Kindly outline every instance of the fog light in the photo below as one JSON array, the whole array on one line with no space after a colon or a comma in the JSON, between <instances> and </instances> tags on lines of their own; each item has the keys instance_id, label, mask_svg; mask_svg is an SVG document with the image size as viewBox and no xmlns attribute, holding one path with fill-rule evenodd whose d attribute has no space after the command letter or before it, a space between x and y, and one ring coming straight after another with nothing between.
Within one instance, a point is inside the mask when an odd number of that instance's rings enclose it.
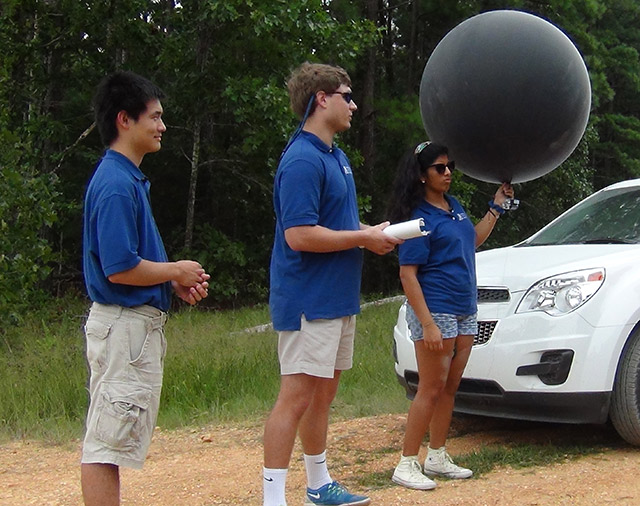
<instances>
[{"instance_id":1,"label":"fog light","mask_svg":"<svg viewBox=\"0 0 640 506\"><path fill-rule=\"evenodd\" d=\"M536 375L545 385L560 385L566 381L571 367L574 354L574 350L555 350L544 352L540 358L540 363L536 364L521 366L516 370L516 376Z\"/></svg>"}]
</instances>

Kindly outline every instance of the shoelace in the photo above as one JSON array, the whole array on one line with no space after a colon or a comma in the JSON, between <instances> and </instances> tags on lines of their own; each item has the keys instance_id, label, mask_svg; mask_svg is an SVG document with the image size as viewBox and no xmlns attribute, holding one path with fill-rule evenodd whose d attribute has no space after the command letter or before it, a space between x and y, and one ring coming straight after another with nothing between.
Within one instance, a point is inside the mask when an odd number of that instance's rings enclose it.
<instances>
[{"instance_id":1,"label":"shoelace","mask_svg":"<svg viewBox=\"0 0 640 506\"><path fill-rule=\"evenodd\" d=\"M330 494L347 493L346 489L339 483L334 481L334 482L330 484L327 490L328 494Z\"/></svg>"},{"instance_id":2,"label":"shoelace","mask_svg":"<svg viewBox=\"0 0 640 506\"><path fill-rule=\"evenodd\" d=\"M455 466L451 457L448 453L448 452L445 451L433 459L434 464L435 463L439 463L445 465L446 465L450 464Z\"/></svg>"},{"instance_id":3,"label":"shoelace","mask_svg":"<svg viewBox=\"0 0 640 506\"><path fill-rule=\"evenodd\" d=\"M455 471L459 471L464 469L454 463L450 455L445 451L443 457L445 461L445 464L451 469Z\"/></svg>"},{"instance_id":4,"label":"shoelace","mask_svg":"<svg viewBox=\"0 0 640 506\"><path fill-rule=\"evenodd\" d=\"M418 474L422 476L424 476L422 472L422 468L419 462L415 461L412 461L411 464L411 474Z\"/></svg>"}]
</instances>

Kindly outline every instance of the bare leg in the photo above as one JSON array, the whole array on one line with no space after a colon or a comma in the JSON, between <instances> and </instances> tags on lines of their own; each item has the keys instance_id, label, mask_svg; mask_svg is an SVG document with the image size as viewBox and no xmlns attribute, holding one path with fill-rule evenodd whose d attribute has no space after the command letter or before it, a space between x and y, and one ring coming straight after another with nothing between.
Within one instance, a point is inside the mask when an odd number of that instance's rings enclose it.
<instances>
[{"instance_id":1,"label":"bare leg","mask_svg":"<svg viewBox=\"0 0 640 506\"><path fill-rule=\"evenodd\" d=\"M280 391L275 404L265 424L264 437L264 467L274 469L288 469L298 427L301 419L309 406L313 397L319 378L303 374L282 375Z\"/></svg>"},{"instance_id":2,"label":"bare leg","mask_svg":"<svg viewBox=\"0 0 640 506\"><path fill-rule=\"evenodd\" d=\"M473 336L464 335L460 335L449 341L455 341L456 349L455 357L453 357L444 389L436 405L429 427L430 437L430 447L436 449L445 445L452 418L455 396L460 384L462 376L470 355L473 342Z\"/></svg>"},{"instance_id":3,"label":"bare leg","mask_svg":"<svg viewBox=\"0 0 640 506\"><path fill-rule=\"evenodd\" d=\"M317 378L317 384L310 404L300 422L298 430L305 455L316 455L322 453L326 448L329 416L331 404L338 390L340 375L341 371L337 370L334 373L334 378L329 379L325 378Z\"/></svg>"},{"instance_id":4,"label":"bare leg","mask_svg":"<svg viewBox=\"0 0 640 506\"><path fill-rule=\"evenodd\" d=\"M118 506L120 503L120 491L119 470L118 466L110 464L81 464L81 481L83 497L85 506Z\"/></svg>"},{"instance_id":5,"label":"bare leg","mask_svg":"<svg viewBox=\"0 0 640 506\"><path fill-rule=\"evenodd\" d=\"M454 343L453 339L443 340L443 350L439 352L428 350L422 341L417 341L415 345L419 376L418 390L409 410L406 427L403 449L403 455L408 456L417 455L433 415L438 400L445 387L450 366Z\"/></svg>"}]
</instances>

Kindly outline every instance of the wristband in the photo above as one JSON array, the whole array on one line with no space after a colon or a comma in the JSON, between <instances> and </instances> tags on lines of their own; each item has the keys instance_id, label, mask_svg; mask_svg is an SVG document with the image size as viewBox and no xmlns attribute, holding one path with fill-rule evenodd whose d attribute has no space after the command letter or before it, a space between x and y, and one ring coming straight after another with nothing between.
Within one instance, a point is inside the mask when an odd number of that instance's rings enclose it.
<instances>
[{"instance_id":1,"label":"wristband","mask_svg":"<svg viewBox=\"0 0 640 506\"><path fill-rule=\"evenodd\" d=\"M490 209L492 209L496 211L501 215L504 214L505 210L505 209L495 203L494 200L490 200L488 203Z\"/></svg>"}]
</instances>

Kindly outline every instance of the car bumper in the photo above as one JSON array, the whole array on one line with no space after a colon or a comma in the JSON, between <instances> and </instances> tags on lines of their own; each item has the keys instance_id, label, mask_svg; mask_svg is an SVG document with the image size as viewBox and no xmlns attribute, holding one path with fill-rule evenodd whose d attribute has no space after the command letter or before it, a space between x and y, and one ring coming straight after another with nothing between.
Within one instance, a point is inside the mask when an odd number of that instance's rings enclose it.
<instances>
[{"instance_id":1,"label":"car bumper","mask_svg":"<svg viewBox=\"0 0 640 506\"><path fill-rule=\"evenodd\" d=\"M486 343L473 347L471 358L464 374L465 379L494 381L506 392L541 393L579 393L610 392L613 386L618 360L623 346L632 326L612 326L594 327L577 311L561 317L552 317L543 313L510 314L501 318L494 308L479 305L478 321L495 321L495 327L490 338Z\"/></svg>"},{"instance_id":2,"label":"car bumper","mask_svg":"<svg viewBox=\"0 0 640 506\"><path fill-rule=\"evenodd\" d=\"M456 397L455 411L464 413L532 420L575 423L601 423L606 421L618 361L622 347L631 330L629 326L593 327L578 311L558 318L536 313L514 314L513 300L503 304L479 304L478 321L492 324L492 333L487 341L474 347ZM413 346L403 325L403 318L399 318L398 326L394 329L396 372L400 383L406 388L408 398L412 398L417 388L418 377Z\"/></svg>"}]
</instances>

